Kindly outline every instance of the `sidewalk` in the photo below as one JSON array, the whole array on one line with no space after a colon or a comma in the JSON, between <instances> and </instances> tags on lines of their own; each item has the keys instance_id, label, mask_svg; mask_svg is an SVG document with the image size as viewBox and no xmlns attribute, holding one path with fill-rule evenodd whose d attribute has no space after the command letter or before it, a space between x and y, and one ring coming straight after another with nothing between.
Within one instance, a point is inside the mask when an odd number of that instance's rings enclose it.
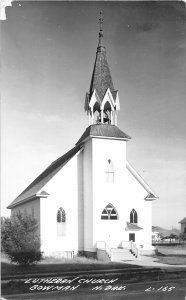
<instances>
[{"instance_id":1,"label":"sidewalk","mask_svg":"<svg viewBox=\"0 0 186 300\"><path fill-rule=\"evenodd\" d=\"M141 266L146 267L150 267L167 268L173 268L177 269L182 268L186 268L186 265L174 265L166 264L158 262L158 258L148 257L149 256L144 256L140 258L132 261L127 261L127 264Z\"/></svg>"}]
</instances>

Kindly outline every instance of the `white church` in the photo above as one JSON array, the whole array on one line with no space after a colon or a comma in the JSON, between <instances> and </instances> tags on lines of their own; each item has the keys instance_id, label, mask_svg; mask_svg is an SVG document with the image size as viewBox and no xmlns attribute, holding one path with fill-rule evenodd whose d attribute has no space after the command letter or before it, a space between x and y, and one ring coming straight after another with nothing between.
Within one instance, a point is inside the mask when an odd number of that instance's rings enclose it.
<instances>
[{"instance_id":1,"label":"white church","mask_svg":"<svg viewBox=\"0 0 186 300\"><path fill-rule=\"evenodd\" d=\"M103 44L102 15L100 21L99 39L89 92L86 94L84 107L89 119L89 125L72 149L49 165L14 201L8 207L13 214L19 211L25 214L30 214L38 220L38 228L41 244L41 250L46 255L73 257L73 255L80 254L106 260L128 260L145 254L149 254L153 252L151 237L152 233L152 201L158 198L149 186L129 163L126 158L126 147L130 137L117 127L117 113L120 109L120 104L118 92L114 87L106 56L106 50Z\"/></svg>"}]
</instances>

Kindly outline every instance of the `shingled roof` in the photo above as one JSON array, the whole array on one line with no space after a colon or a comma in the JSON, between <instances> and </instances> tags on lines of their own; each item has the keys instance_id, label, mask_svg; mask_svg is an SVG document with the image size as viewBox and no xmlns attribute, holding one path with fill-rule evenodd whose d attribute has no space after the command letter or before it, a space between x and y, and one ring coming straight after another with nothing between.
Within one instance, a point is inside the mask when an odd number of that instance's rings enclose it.
<instances>
[{"instance_id":1,"label":"shingled roof","mask_svg":"<svg viewBox=\"0 0 186 300\"><path fill-rule=\"evenodd\" d=\"M126 229L124 230L139 230L144 229L142 228L137 225L132 223L126 222Z\"/></svg>"},{"instance_id":2,"label":"shingled roof","mask_svg":"<svg viewBox=\"0 0 186 300\"><path fill-rule=\"evenodd\" d=\"M110 88L110 91L113 92L115 91L109 67L106 56L106 48L103 46L98 46L96 56L93 72L91 81L89 93L91 98L91 96L94 90L95 89L101 101L102 101L106 91L107 91L108 88Z\"/></svg>"},{"instance_id":3,"label":"shingled roof","mask_svg":"<svg viewBox=\"0 0 186 300\"><path fill-rule=\"evenodd\" d=\"M110 137L119 139L128 140L132 138L126 134L117 127L118 126L107 124L93 124L95 125L90 125L85 131L81 137L76 144L77 145L81 144L89 137L106 137L104 138Z\"/></svg>"},{"instance_id":4,"label":"shingled roof","mask_svg":"<svg viewBox=\"0 0 186 300\"><path fill-rule=\"evenodd\" d=\"M56 160L45 169L28 187L6 208L10 209L17 205L30 199L31 198L39 196L37 194L52 177L68 162L81 148L81 145L77 145L65 154ZM47 193L43 191L40 196L45 196L46 198Z\"/></svg>"},{"instance_id":5,"label":"shingled roof","mask_svg":"<svg viewBox=\"0 0 186 300\"><path fill-rule=\"evenodd\" d=\"M179 223L184 224L186 224L186 217L179 222Z\"/></svg>"}]
</instances>

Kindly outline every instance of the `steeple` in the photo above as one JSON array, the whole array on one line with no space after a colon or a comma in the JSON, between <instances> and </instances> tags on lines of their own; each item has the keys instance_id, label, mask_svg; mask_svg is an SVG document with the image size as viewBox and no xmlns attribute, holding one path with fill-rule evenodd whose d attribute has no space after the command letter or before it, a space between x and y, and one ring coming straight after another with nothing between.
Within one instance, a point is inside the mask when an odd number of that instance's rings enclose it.
<instances>
[{"instance_id":1,"label":"steeple","mask_svg":"<svg viewBox=\"0 0 186 300\"><path fill-rule=\"evenodd\" d=\"M114 88L114 87L109 67L106 56L106 49L103 45L103 19L102 12L100 12L99 25L99 38L95 62L93 70L89 92L86 94L85 105L85 109L89 116L89 125L97 123L100 124L112 124L112 125L117 123L116 116L116 111L119 110L119 103L118 92Z\"/></svg>"},{"instance_id":2,"label":"steeple","mask_svg":"<svg viewBox=\"0 0 186 300\"><path fill-rule=\"evenodd\" d=\"M104 19L103 21L102 11L100 11L99 26L100 24L99 33L99 40L98 47L101 47L102 46L103 32L103 23Z\"/></svg>"}]
</instances>

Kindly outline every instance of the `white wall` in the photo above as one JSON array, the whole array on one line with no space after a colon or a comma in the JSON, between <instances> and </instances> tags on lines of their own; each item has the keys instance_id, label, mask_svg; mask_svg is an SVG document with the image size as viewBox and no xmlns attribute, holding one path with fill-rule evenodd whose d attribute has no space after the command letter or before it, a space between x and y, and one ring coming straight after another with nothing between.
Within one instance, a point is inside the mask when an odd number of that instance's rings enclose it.
<instances>
[{"instance_id":1,"label":"white wall","mask_svg":"<svg viewBox=\"0 0 186 300\"><path fill-rule=\"evenodd\" d=\"M130 213L133 208L137 211L139 223L137 224L144 229L142 230L134 232L136 237L136 243L143 246L144 248L151 244L151 232L152 218L151 203L144 200L148 193L144 189L134 177L126 168L126 141L94 138L92 140L92 186L93 190L92 192L93 198L89 197L89 210L92 209L91 205L93 205L93 230L89 224L90 233L88 237L90 247L91 245L92 230L93 232L92 250L96 250L96 241L105 241L111 247L118 247L122 241L129 241L129 231L125 230L127 221L130 222ZM106 205L110 203L116 208L119 216L119 220L101 220L101 214ZM114 165L114 184L106 182L105 178L106 176L105 172L108 159L111 159ZM89 223L92 221L89 217ZM91 186L91 181L89 183Z\"/></svg>"},{"instance_id":2,"label":"white wall","mask_svg":"<svg viewBox=\"0 0 186 300\"><path fill-rule=\"evenodd\" d=\"M84 182L83 178L84 168L84 163L83 159L84 151L82 151L78 154L77 158L78 172L78 249L79 251L83 251L84 249Z\"/></svg>"},{"instance_id":3,"label":"white wall","mask_svg":"<svg viewBox=\"0 0 186 300\"><path fill-rule=\"evenodd\" d=\"M128 195L127 195L129 202L130 205L128 207L129 211L131 206L137 211L138 215L138 226L143 228L143 230L138 231L136 234L136 244L138 245L142 245L143 249L150 248L152 241L152 201L147 201L143 199L147 196L147 193L141 185L130 172L131 171L127 170L127 185L131 188L130 192L128 189ZM129 214L128 216L128 222L129 220Z\"/></svg>"},{"instance_id":4,"label":"white wall","mask_svg":"<svg viewBox=\"0 0 186 300\"><path fill-rule=\"evenodd\" d=\"M92 204L93 199L92 178L92 139L90 139L90 140L86 142L83 153L83 167L84 189L83 187L84 193L84 244L84 250L87 251L92 251L93 249L93 202Z\"/></svg>"},{"instance_id":5,"label":"white wall","mask_svg":"<svg viewBox=\"0 0 186 300\"><path fill-rule=\"evenodd\" d=\"M126 156L126 142L119 140L103 139L99 139L93 138L93 190L94 214L93 218L94 222L94 238L93 242L95 247L97 241L106 241L107 244L112 247L117 247L121 239L122 228L125 226L123 216L124 211L123 208L123 200L121 196L123 189L123 184L125 176ZM113 204L117 211L119 215L119 220L101 220L101 214L106 205L110 203ZM107 163L110 158L113 163L114 167L114 183L106 183L106 169Z\"/></svg>"},{"instance_id":6,"label":"white wall","mask_svg":"<svg viewBox=\"0 0 186 300\"><path fill-rule=\"evenodd\" d=\"M78 197L77 174L77 154L45 185L43 189L50 194L47 198L41 200L41 235L42 251L48 254L49 253L65 251L78 251L78 208L77 203ZM66 213L66 235L65 237L57 235L57 212L60 207L64 209Z\"/></svg>"}]
</instances>

